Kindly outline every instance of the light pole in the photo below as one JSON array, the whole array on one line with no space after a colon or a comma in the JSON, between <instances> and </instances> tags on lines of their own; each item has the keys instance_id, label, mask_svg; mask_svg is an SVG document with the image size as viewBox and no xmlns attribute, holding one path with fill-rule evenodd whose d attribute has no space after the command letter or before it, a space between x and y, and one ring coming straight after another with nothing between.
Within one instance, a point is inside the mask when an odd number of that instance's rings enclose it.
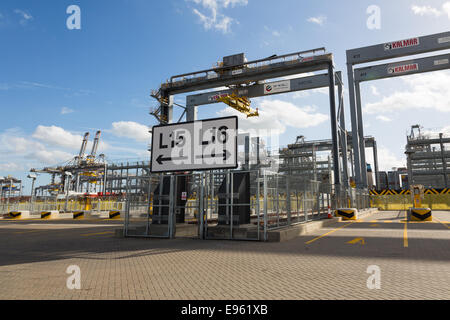
<instances>
[{"instance_id":1,"label":"light pole","mask_svg":"<svg viewBox=\"0 0 450 320\"><path fill-rule=\"evenodd\" d=\"M30 202L30 212L33 212L34 202L34 189L35 181L37 177L37 175L33 173L30 173L27 177L31 179L32 179L31 195Z\"/></svg>"}]
</instances>

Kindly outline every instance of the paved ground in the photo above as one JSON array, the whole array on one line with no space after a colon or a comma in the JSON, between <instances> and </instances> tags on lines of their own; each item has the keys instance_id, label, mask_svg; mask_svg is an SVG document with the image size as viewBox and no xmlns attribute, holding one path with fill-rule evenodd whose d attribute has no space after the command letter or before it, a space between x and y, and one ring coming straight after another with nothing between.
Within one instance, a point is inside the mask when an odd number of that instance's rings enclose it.
<instances>
[{"instance_id":1,"label":"paved ground","mask_svg":"<svg viewBox=\"0 0 450 320\"><path fill-rule=\"evenodd\" d=\"M404 223L405 212L381 212L357 222L342 222L308 235L283 243L272 243L225 241L203 241L191 239L160 240L154 239L123 239L114 237L114 229L120 227L120 221L91 222L81 221L60 222L50 221L0 221L0 299L450 299L450 212L434 212L435 221L431 223ZM81 271L81 290L68 290L66 284L67 277L66 270L69 265L78 265ZM381 289L367 289L367 268L371 265L379 266L381 273Z\"/></svg>"}]
</instances>

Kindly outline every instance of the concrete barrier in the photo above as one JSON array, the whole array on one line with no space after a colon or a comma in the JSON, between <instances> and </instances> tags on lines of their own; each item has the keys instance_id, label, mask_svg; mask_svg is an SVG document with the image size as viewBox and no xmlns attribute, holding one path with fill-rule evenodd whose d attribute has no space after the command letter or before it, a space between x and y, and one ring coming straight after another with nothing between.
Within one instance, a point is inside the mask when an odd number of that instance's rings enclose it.
<instances>
[{"instance_id":1,"label":"concrete barrier","mask_svg":"<svg viewBox=\"0 0 450 320\"><path fill-rule=\"evenodd\" d=\"M109 219L119 219L121 218L121 214L120 211L110 211L109 214Z\"/></svg>"},{"instance_id":2,"label":"concrete barrier","mask_svg":"<svg viewBox=\"0 0 450 320\"><path fill-rule=\"evenodd\" d=\"M340 217L344 220L357 220L358 218L358 210L355 208L343 208L335 210L335 215L336 217Z\"/></svg>"},{"instance_id":3,"label":"concrete barrier","mask_svg":"<svg viewBox=\"0 0 450 320\"><path fill-rule=\"evenodd\" d=\"M408 212L408 220L415 221L432 221L432 210L429 208L410 208Z\"/></svg>"},{"instance_id":4,"label":"concrete barrier","mask_svg":"<svg viewBox=\"0 0 450 320\"><path fill-rule=\"evenodd\" d=\"M58 211L54 210L52 211L45 211L41 212L41 216L40 214L41 219L45 219L47 220L52 219L50 220L67 219L73 219L73 213L61 213Z\"/></svg>"},{"instance_id":5,"label":"concrete barrier","mask_svg":"<svg viewBox=\"0 0 450 320\"><path fill-rule=\"evenodd\" d=\"M73 219L77 220L84 219L85 217L85 212L83 211L76 211L78 212L73 212Z\"/></svg>"},{"instance_id":6,"label":"concrete barrier","mask_svg":"<svg viewBox=\"0 0 450 320\"><path fill-rule=\"evenodd\" d=\"M31 217L30 211L13 211L8 213L8 218L11 219L30 219Z\"/></svg>"}]
</instances>

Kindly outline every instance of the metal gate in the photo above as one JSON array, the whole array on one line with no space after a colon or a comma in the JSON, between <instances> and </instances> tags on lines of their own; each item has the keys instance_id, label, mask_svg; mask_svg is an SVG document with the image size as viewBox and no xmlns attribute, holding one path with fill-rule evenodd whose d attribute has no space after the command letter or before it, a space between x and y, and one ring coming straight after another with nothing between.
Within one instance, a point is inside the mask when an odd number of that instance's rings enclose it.
<instances>
[{"instance_id":1,"label":"metal gate","mask_svg":"<svg viewBox=\"0 0 450 320\"><path fill-rule=\"evenodd\" d=\"M217 170L205 172L178 174L153 174L147 177L128 177L127 182L127 197L125 209L124 230L124 236L131 237L177 238L182 237L209 239L260 240L261 235L262 213L261 209L262 195L259 189L262 181L258 170L250 171ZM138 182L145 187L145 192L130 193L129 183L137 183L132 179L144 179L145 183Z\"/></svg>"},{"instance_id":2,"label":"metal gate","mask_svg":"<svg viewBox=\"0 0 450 320\"><path fill-rule=\"evenodd\" d=\"M127 196L126 200L124 226L124 237L144 237L169 238L173 238L173 213L173 198L172 194L173 190L174 176L166 176L162 174L152 175L146 177L128 177L126 183ZM142 179L145 186L141 192L131 193L129 187L133 179L137 180Z\"/></svg>"},{"instance_id":3,"label":"metal gate","mask_svg":"<svg viewBox=\"0 0 450 320\"><path fill-rule=\"evenodd\" d=\"M224 171L213 171L202 174L204 183L203 197L204 201L201 205L204 213L200 228L200 237L206 239L252 240L261 240L262 227L263 219L261 201L263 201L261 190L262 180L260 176L259 170L246 171L240 170L226 170Z\"/></svg>"}]
</instances>

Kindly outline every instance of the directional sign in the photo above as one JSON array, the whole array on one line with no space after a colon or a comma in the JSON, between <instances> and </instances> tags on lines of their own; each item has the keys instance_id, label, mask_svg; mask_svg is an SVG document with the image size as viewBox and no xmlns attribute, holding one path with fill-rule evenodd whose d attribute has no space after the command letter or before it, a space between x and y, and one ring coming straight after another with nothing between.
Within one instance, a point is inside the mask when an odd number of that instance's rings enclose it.
<instances>
[{"instance_id":1,"label":"directional sign","mask_svg":"<svg viewBox=\"0 0 450 320\"><path fill-rule=\"evenodd\" d=\"M237 168L237 116L190 122L178 123L176 124L153 126L152 133L151 172L165 172L220 169L233 168Z\"/></svg>"}]
</instances>

